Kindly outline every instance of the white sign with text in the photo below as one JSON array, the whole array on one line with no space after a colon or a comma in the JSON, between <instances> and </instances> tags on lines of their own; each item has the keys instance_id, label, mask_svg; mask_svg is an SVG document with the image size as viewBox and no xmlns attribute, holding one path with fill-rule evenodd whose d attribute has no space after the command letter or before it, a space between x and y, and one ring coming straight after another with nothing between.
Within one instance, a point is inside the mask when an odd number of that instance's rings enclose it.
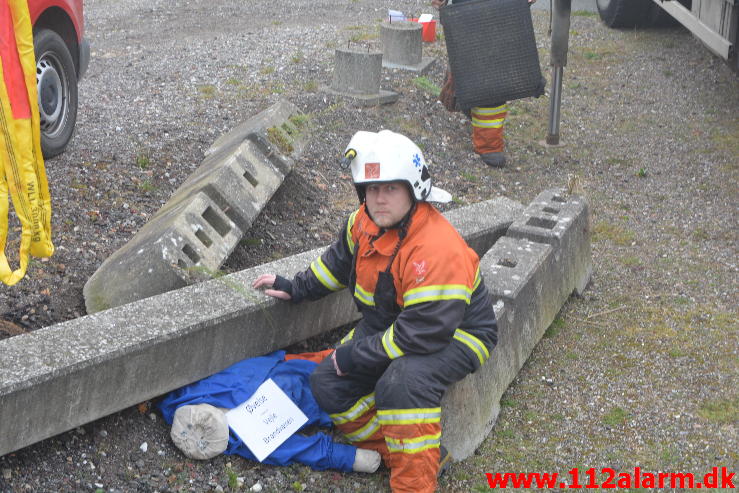
<instances>
[{"instance_id":1,"label":"white sign with text","mask_svg":"<svg viewBox=\"0 0 739 493\"><path fill-rule=\"evenodd\" d=\"M268 379L258 388L251 398L237 407L226 412L226 418L229 426L246 445L260 462L268 456L280 445L308 421L307 417L293 402L282 389L277 386L272 379Z\"/></svg>"}]
</instances>

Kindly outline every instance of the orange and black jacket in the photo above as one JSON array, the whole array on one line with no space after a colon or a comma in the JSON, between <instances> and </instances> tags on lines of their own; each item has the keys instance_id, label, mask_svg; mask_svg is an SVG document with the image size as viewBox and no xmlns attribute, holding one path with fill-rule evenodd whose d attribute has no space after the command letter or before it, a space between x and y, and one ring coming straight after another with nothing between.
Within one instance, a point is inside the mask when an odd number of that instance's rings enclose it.
<instances>
[{"instance_id":1,"label":"orange and black jacket","mask_svg":"<svg viewBox=\"0 0 739 493\"><path fill-rule=\"evenodd\" d=\"M337 361L342 371L349 372L358 367L374 369L386 366L392 360L408 354L429 354L439 351L455 340L467 348L476 368L484 363L497 341L497 327L490 296L479 273L479 258L442 214L428 203L419 202L404 227L382 230L372 221L363 205L349 217L340 237L305 271L295 276L291 283L280 277L281 284L274 287L290 291L294 303L307 299L314 300L346 287L353 292L355 303L364 317L343 340L337 351Z\"/></svg>"}]
</instances>

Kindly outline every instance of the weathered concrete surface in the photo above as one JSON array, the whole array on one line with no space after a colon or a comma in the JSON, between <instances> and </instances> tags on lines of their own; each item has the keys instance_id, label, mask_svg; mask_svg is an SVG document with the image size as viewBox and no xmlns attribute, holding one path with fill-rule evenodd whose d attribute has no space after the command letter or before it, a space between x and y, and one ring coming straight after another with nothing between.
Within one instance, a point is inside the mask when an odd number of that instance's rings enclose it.
<instances>
[{"instance_id":1,"label":"weathered concrete surface","mask_svg":"<svg viewBox=\"0 0 739 493\"><path fill-rule=\"evenodd\" d=\"M573 292L581 293L589 281L592 270L590 252L589 225L587 202L581 197L568 197L558 190L547 190L540 195L481 259L481 272L492 295L499 326L499 340L489 359L481 369L450 388L445 395L442 405L443 443L457 461L470 456L489 433L497 418L500 408L500 398L530 355L532 351L567 299Z\"/></svg>"},{"instance_id":2,"label":"weathered concrete surface","mask_svg":"<svg viewBox=\"0 0 739 493\"><path fill-rule=\"evenodd\" d=\"M592 274L589 214L587 202L581 196L568 196L561 190L555 189L542 192L536 198L526 209L523 215L512 224L506 235L515 238L525 238L535 242L547 243L554 247L555 257L565 252L569 254L564 259L557 259L561 275L565 277L559 288L564 291L559 293L557 297L568 296L574 290L579 294L583 292Z\"/></svg>"},{"instance_id":3,"label":"weathered concrete surface","mask_svg":"<svg viewBox=\"0 0 739 493\"><path fill-rule=\"evenodd\" d=\"M203 162L179 188L170 199L130 241L107 259L86 283L83 292L88 313L93 313L185 286L203 278L203 273L216 271L231 253L245 232L291 170L294 160L300 155L305 139L305 121L297 108L285 100L254 116L217 140L209 150Z\"/></svg>"},{"instance_id":4,"label":"weathered concrete surface","mask_svg":"<svg viewBox=\"0 0 739 493\"><path fill-rule=\"evenodd\" d=\"M382 66L386 68L394 68L424 73L436 59L422 56L422 25L417 22L399 21L401 22L384 22L381 26L381 39L383 47Z\"/></svg>"},{"instance_id":5,"label":"weathered concrete surface","mask_svg":"<svg viewBox=\"0 0 739 493\"><path fill-rule=\"evenodd\" d=\"M391 91L381 89L380 85L382 62L382 52L374 51L358 47L356 48L336 49L333 75L330 87L321 87L322 91L348 98L360 106L372 106L391 103L399 100L399 94Z\"/></svg>"},{"instance_id":6,"label":"weathered concrete surface","mask_svg":"<svg viewBox=\"0 0 739 493\"><path fill-rule=\"evenodd\" d=\"M242 359L259 355L311 337L355 320L358 314L348 293L344 290L319 301L295 306L269 298L248 288L253 279L265 272L293 273L305 269L323 250L318 249L216 279L192 285L71 321L0 341L0 456L10 452L164 393L219 371ZM498 199L455 210L448 215L463 235L479 247L492 244L524 210L523 206L507 199Z\"/></svg>"}]
</instances>

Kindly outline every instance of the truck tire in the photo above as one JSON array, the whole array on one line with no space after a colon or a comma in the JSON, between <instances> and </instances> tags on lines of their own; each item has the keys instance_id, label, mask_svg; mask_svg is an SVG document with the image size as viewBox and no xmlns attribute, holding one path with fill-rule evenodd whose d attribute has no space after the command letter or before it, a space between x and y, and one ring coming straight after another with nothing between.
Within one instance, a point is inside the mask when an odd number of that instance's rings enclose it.
<instances>
[{"instance_id":1,"label":"truck tire","mask_svg":"<svg viewBox=\"0 0 739 493\"><path fill-rule=\"evenodd\" d=\"M36 74L41 133L41 146L44 157L49 158L56 156L64 151L73 134L77 116L78 94L77 80L74 63L66 45L60 36L52 30L42 29L34 34L34 50L36 57Z\"/></svg>"},{"instance_id":2,"label":"truck tire","mask_svg":"<svg viewBox=\"0 0 739 493\"><path fill-rule=\"evenodd\" d=\"M615 28L630 28L645 24L648 20L648 16L653 5L651 0L596 0L598 11L602 20L608 27Z\"/></svg>"}]
</instances>

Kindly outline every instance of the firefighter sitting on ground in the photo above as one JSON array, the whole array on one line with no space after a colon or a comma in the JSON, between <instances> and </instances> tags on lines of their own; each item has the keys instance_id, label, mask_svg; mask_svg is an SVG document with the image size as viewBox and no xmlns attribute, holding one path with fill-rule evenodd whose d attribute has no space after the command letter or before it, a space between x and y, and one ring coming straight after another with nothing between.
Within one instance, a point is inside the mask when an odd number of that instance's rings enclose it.
<instances>
[{"instance_id":1,"label":"firefighter sitting on ground","mask_svg":"<svg viewBox=\"0 0 739 493\"><path fill-rule=\"evenodd\" d=\"M448 386L478 369L487 359L497 339L497 328L490 296L480 275L478 256L436 208L428 201L449 202L451 195L433 186L422 152L410 139L386 129L378 133L358 131L349 143L345 156L352 157L351 170L361 206L349 217L338 239L304 272L297 274L292 281L269 273L254 280L253 288L267 288L265 294L297 303L305 299L314 300L348 286L363 317L311 376L311 387L316 400L348 440L360 448L376 450L390 469L390 484L394 492L434 492L440 467L450 458L441 444L441 400Z\"/></svg>"}]
</instances>

